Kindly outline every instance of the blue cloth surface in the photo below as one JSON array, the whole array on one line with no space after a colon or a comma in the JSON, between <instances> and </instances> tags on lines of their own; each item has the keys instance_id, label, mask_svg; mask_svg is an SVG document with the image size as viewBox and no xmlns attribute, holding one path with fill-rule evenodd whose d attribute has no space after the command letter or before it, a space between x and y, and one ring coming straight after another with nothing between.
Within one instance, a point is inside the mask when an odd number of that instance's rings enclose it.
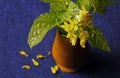
<instances>
[{"instance_id":1,"label":"blue cloth surface","mask_svg":"<svg viewBox=\"0 0 120 78\"><path fill-rule=\"evenodd\" d=\"M112 52L110 53L99 50L90 46L90 55L87 63L85 67L82 71L75 73L65 73L61 71L60 71L55 75L51 74L51 72L50 68L56 64L53 59L51 55L46 58L47 59L37 60L40 62L40 66L38 67L33 66L31 58L36 58L34 57L38 54L48 55L47 54L50 50L51 52L52 44L54 40L56 29L53 29L49 32L47 34L41 43L33 48L34 49L30 49L27 43L28 34L30 30L32 24L35 18L41 14L49 11L49 5L40 1L41 0L0 0L0 78L120 78L120 5L116 5L108 7L107 12L107 13L103 15L95 14L95 19L94 23L101 28L110 45ZM25 57L19 54L20 50L24 50L30 55L29 57ZM21 68L21 67L26 64L27 64L31 66L31 70L26 70ZM120 2L120 0L115 1Z\"/></svg>"}]
</instances>

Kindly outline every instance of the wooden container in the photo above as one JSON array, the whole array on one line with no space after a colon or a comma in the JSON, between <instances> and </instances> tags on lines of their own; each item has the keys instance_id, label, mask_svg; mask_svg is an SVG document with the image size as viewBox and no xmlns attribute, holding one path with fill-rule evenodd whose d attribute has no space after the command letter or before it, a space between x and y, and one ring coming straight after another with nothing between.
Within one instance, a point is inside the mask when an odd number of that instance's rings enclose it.
<instances>
[{"instance_id":1,"label":"wooden container","mask_svg":"<svg viewBox=\"0 0 120 78\"><path fill-rule=\"evenodd\" d=\"M86 48L82 48L79 43L79 39L77 42L76 46L72 46L69 40L70 39L65 38L60 35L59 31L57 31L56 34L52 49L52 53L53 57L57 64L60 68L62 71L67 72L74 72L79 71L84 67L88 57L89 52L88 45L86 45Z\"/></svg>"}]
</instances>

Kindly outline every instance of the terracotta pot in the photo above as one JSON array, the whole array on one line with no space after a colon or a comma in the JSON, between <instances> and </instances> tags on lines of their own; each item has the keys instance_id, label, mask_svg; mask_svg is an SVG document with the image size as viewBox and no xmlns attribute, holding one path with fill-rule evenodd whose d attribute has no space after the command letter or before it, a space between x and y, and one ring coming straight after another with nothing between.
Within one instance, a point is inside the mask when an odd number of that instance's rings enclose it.
<instances>
[{"instance_id":1,"label":"terracotta pot","mask_svg":"<svg viewBox=\"0 0 120 78\"><path fill-rule=\"evenodd\" d=\"M78 40L76 46L71 46L71 42L70 44L69 39L65 38L60 35L59 31L57 31L56 34L52 49L52 53L53 57L57 64L59 66L62 71L67 72L75 72L80 70L84 67L89 53L88 49L88 45L86 45L86 48L82 48L79 43L79 42Z\"/></svg>"}]
</instances>

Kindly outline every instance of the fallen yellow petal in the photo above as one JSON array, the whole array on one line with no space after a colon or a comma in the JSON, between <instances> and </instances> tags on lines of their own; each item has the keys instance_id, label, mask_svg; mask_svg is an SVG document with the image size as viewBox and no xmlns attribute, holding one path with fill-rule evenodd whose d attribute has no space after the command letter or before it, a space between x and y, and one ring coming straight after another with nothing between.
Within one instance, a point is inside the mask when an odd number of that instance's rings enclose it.
<instances>
[{"instance_id":1,"label":"fallen yellow petal","mask_svg":"<svg viewBox=\"0 0 120 78\"><path fill-rule=\"evenodd\" d=\"M57 71L52 67L51 66L51 70L52 74L56 74Z\"/></svg>"},{"instance_id":2,"label":"fallen yellow petal","mask_svg":"<svg viewBox=\"0 0 120 78\"><path fill-rule=\"evenodd\" d=\"M22 67L22 68L30 70L28 69L32 68L28 65L25 65L23 66Z\"/></svg>"},{"instance_id":3,"label":"fallen yellow petal","mask_svg":"<svg viewBox=\"0 0 120 78\"><path fill-rule=\"evenodd\" d=\"M37 53L36 58L39 59L45 58L46 57L40 54L38 54Z\"/></svg>"},{"instance_id":4,"label":"fallen yellow petal","mask_svg":"<svg viewBox=\"0 0 120 78\"><path fill-rule=\"evenodd\" d=\"M54 67L54 70L58 71L59 68L56 64Z\"/></svg>"},{"instance_id":5,"label":"fallen yellow petal","mask_svg":"<svg viewBox=\"0 0 120 78\"><path fill-rule=\"evenodd\" d=\"M39 62L33 59L32 60L34 66L39 66Z\"/></svg>"},{"instance_id":6,"label":"fallen yellow petal","mask_svg":"<svg viewBox=\"0 0 120 78\"><path fill-rule=\"evenodd\" d=\"M49 55L52 53L49 51L48 54Z\"/></svg>"},{"instance_id":7,"label":"fallen yellow petal","mask_svg":"<svg viewBox=\"0 0 120 78\"><path fill-rule=\"evenodd\" d=\"M20 54L27 57L29 56L26 52L22 50L21 52L20 50Z\"/></svg>"}]
</instances>

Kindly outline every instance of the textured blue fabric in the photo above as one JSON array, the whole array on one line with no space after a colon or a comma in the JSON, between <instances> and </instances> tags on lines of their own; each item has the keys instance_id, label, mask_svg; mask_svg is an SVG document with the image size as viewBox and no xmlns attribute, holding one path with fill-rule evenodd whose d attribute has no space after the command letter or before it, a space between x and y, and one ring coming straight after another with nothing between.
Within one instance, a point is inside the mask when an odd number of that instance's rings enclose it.
<instances>
[{"instance_id":1,"label":"textured blue fabric","mask_svg":"<svg viewBox=\"0 0 120 78\"><path fill-rule=\"evenodd\" d=\"M34 67L31 60L33 58L35 58L36 54L40 53L41 54L47 55L48 51L51 51L52 45L54 38L56 30L57 29L52 29L46 36L42 42L37 46L32 49L30 49L27 43L27 39L29 31L33 22L35 18L41 14L49 11L49 5L40 1L41 0L0 0L0 78L120 78L120 29L120 5L116 5L108 7L108 12L104 15L100 15L96 14L95 17L95 21L94 23L102 29L105 34L106 39L107 38L111 48L112 52L110 53L99 50L90 46L90 55L87 63L85 68L81 71L76 73L63 73L62 71L58 71L58 74L55 75L51 74L51 72L50 67L55 65L55 63L51 55L46 58L47 59L39 60L40 64L40 66L38 67ZM30 56L27 58L19 54L20 50L25 50ZM26 70L21 68L24 64L28 64L32 67L30 70ZM119 0L115 0L119 2L120 2Z\"/></svg>"}]
</instances>

